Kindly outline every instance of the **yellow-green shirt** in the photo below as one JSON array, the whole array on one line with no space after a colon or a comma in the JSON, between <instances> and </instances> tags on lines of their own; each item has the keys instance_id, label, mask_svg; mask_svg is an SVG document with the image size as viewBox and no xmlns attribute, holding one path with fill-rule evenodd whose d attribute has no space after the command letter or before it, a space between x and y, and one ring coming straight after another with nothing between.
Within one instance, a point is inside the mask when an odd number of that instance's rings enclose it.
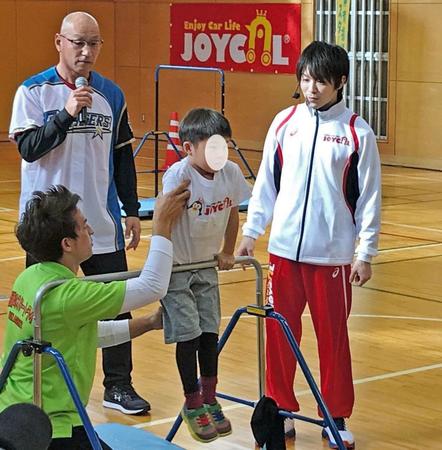
<instances>
[{"instance_id":1,"label":"yellow-green shirt","mask_svg":"<svg viewBox=\"0 0 442 450\"><path fill-rule=\"evenodd\" d=\"M81 281L65 266L51 261L31 266L19 275L14 284L8 306L8 313L4 341L4 353L0 361L2 367L14 343L33 336L34 299L39 288L50 281L62 279L68 280L63 284L49 291L44 297L42 303L42 338L62 353L84 406L88 401L95 372L97 344L97 321L114 318L121 311L125 290L125 282L100 283ZM81 425L81 421L55 360L51 356L44 354L42 364L42 407L49 416L53 427L53 437L71 437L71 427ZM33 358L24 356L20 353L0 396L0 411L12 404L22 402L33 403Z\"/></svg>"}]
</instances>

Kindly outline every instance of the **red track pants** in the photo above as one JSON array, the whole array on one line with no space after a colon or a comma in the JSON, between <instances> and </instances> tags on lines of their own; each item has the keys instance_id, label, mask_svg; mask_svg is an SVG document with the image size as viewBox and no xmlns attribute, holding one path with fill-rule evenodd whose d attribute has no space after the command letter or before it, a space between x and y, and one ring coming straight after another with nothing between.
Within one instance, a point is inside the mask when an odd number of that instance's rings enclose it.
<instances>
[{"instance_id":1,"label":"red track pants","mask_svg":"<svg viewBox=\"0 0 442 450\"><path fill-rule=\"evenodd\" d=\"M307 302L309 307L317 339L320 365L321 392L332 417L347 417L351 415L354 402L354 395L347 325L347 320L351 307L351 284L349 283L350 265L342 266L321 266L296 262L270 254L269 273L267 281L267 301L273 305L275 310L285 317L297 341L300 345L302 330L301 317ZM266 395L272 397L281 408L291 411L299 411L299 405L294 393L293 385L296 367L296 359L277 320L268 319L266 323Z\"/></svg>"}]
</instances>

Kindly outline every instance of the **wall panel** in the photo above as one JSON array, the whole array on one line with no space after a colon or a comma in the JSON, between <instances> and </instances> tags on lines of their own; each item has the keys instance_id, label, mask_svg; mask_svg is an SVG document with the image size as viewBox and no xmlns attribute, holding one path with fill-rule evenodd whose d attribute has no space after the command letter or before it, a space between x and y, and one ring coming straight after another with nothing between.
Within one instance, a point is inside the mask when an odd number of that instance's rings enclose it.
<instances>
[{"instance_id":1,"label":"wall panel","mask_svg":"<svg viewBox=\"0 0 442 450\"><path fill-rule=\"evenodd\" d=\"M221 99L219 85L219 78L218 74L187 71L171 71L168 70L160 72L160 94L159 96L160 130L167 130L169 120L170 112L178 111L180 119L190 109L197 107L208 107L216 109L220 109ZM149 104L154 104L154 91L153 86L148 95Z\"/></svg>"},{"instance_id":2,"label":"wall panel","mask_svg":"<svg viewBox=\"0 0 442 450\"><path fill-rule=\"evenodd\" d=\"M140 66L145 68L148 67L154 68L158 64L169 64L169 44L170 22L170 7L169 3L151 3L142 3L140 6Z\"/></svg>"},{"instance_id":3,"label":"wall panel","mask_svg":"<svg viewBox=\"0 0 442 450\"><path fill-rule=\"evenodd\" d=\"M442 3L440 4L401 4L398 6L399 10L398 23L398 47L397 79L405 81L415 81L442 82L442 59L441 55L442 41L441 27L442 23Z\"/></svg>"},{"instance_id":4,"label":"wall panel","mask_svg":"<svg viewBox=\"0 0 442 450\"><path fill-rule=\"evenodd\" d=\"M58 54L54 45L54 39L55 33L59 31L61 18L65 16L68 11L68 1L38 1L16 1L17 13L17 75L19 83L31 75L45 69L58 61Z\"/></svg>"},{"instance_id":5,"label":"wall panel","mask_svg":"<svg viewBox=\"0 0 442 450\"><path fill-rule=\"evenodd\" d=\"M235 138L239 146L244 148L261 149L269 126L274 116L277 112L294 103L292 96L297 84L294 76L284 75L258 74L254 76L246 73L227 74L226 116L230 119Z\"/></svg>"},{"instance_id":6,"label":"wall panel","mask_svg":"<svg viewBox=\"0 0 442 450\"><path fill-rule=\"evenodd\" d=\"M396 156L395 161L414 166L442 169L441 135L440 131L442 120L442 109L440 103L442 96L442 83L428 83L402 82L398 81L397 86L396 140Z\"/></svg>"},{"instance_id":7,"label":"wall panel","mask_svg":"<svg viewBox=\"0 0 442 450\"><path fill-rule=\"evenodd\" d=\"M2 63L0 73L1 98L0 105L0 131L6 132L8 128L10 119L13 98L17 85L17 63L16 40L16 18L15 1L6 1L0 3L0 42L3 47L10 50L2 52Z\"/></svg>"},{"instance_id":8,"label":"wall panel","mask_svg":"<svg viewBox=\"0 0 442 450\"><path fill-rule=\"evenodd\" d=\"M138 136L142 136L146 132L154 129L154 73L151 69L141 68L140 71L139 87L140 91L140 106L141 116L140 120L141 127L137 134ZM163 121L162 128L166 126Z\"/></svg>"},{"instance_id":9,"label":"wall panel","mask_svg":"<svg viewBox=\"0 0 442 450\"><path fill-rule=\"evenodd\" d=\"M117 67L116 72L116 78L125 95L126 102L128 105L128 109L132 128L140 133L142 129L141 123L141 113L140 82L140 71L138 67Z\"/></svg>"},{"instance_id":10,"label":"wall panel","mask_svg":"<svg viewBox=\"0 0 442 450\"><path fill-rule=\"evenodd\" d=\"M140 67L140 46L141 42L140 37L140 13L141 9L139 3L124 3L118 2L115 6L115 64L119 67L123 66L128 67Z\"/></svg>"}]
</instances>

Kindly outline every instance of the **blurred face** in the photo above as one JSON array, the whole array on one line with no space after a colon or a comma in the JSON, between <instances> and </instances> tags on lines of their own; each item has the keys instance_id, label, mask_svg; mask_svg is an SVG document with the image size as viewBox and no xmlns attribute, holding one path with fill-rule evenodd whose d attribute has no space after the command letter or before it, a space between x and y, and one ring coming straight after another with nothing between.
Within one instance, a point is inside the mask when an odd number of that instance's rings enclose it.
<instances>
[{"instance_id":1,"label":"blurred face","mask_svg":"<svg viewBox=\"0 0 442 450\"><path fill-rule=\"evenodd\" d=\"M92 254L92 241L91 236L93 235L93 231L80 209L77 208L74 217L76 224L75 233L76 231L77 236L75 239L69 238L71 240L70 244L72 249L72 252L80 263L88 259Z\"/></svg>"},{"instance_id":2,"label":"blurred face","mask_svg":"<svg viewBox=\"0 0 442 450\"><path fill-rule=\"evenodd\" d=\"M207 178L212 179L214 174L217 170L212 169L207 162L205 153L206 151L207 139L199 142L195 145L187 141L183 143L184 148L188 155L190 164L202 175Z\"/></svg>"},{"instance_id":3,"label":"blurred face","mask_svg":"<svg viewBox=\"0 0 442 450\"><path fill-rule=\"evenodd\" d=\"M308 105L315 109L325 109L337 102L337 95L338 91L344 84L347 79L343 75L340 85L336 88L334 83L324 80L317 80L311 76L308 69L301 75L300 87Z\"/></svg>"},{"instance_id":4,"label":"blurred face","mask_svg":"<svg viewBox=\"0 0 442 450\"><path fill-rule=\"evenodd\" d=\"M61 32L56 34L55 41L55 45L59 53L59 63L57 68L61 76L69 82L74 83L77 77L82 76L87 78L97 59L101 49L102 41L97 23L88 16L78 15L72 22L65 24L62 28Z\"/></svg>"}]
</instances>

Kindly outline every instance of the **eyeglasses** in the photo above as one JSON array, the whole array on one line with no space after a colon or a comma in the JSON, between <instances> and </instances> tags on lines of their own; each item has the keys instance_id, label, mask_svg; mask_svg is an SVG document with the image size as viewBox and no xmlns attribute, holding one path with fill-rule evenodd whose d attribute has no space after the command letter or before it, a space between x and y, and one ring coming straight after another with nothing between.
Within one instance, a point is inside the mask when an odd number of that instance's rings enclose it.
<instances>
[{"instance_id":1,"label":"eyeglasses","mask_svg":"<svg viewBox=\"0 0 442 450\"><path fill-rule=\"evenodd\" d=\"M103 43L104 41L101 39L97 39L89 41L82 39L71 39L61 34L58 35L62 37L65 39L70 42L75 49L81 49L88 45L91 49L95 50L99 48Z\"/></svg>"}]
</instances>

